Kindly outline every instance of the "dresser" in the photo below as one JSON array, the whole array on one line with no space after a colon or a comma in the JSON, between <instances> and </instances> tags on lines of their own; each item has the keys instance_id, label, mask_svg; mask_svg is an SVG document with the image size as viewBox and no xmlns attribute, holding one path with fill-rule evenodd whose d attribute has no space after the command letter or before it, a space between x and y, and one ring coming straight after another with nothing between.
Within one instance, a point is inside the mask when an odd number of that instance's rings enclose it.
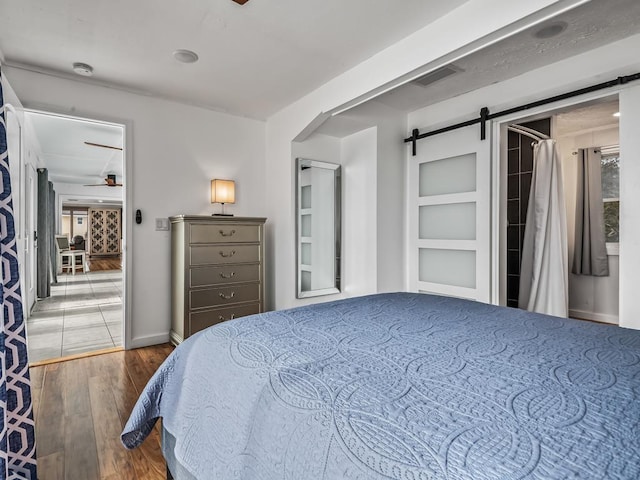
<instances>
[{"instance_id":1,"label":"dresser","mask_svg":"<svg viewBox=\"0 0 640 480\"><path fill-rule=\"evenodd\" d=\"M172 305L171 342L176 345L193 334L212 325L228 320L264 311L264 228L265 218L252 218L212 216L180 215L170 217L171 227L171 293Z\"/></svg>"}]
</instances>

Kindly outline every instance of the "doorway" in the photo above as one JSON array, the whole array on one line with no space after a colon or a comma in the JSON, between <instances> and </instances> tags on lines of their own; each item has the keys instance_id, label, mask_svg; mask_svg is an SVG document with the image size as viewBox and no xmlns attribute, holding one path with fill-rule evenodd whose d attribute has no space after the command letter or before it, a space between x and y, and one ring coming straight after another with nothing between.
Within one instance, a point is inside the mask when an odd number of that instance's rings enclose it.
<instances>
[{"instance_id":1,"label":"doorway","mask_svg":"<svg viewBox=\"0 0 640 480\"><path fill-rule=\"evenodd\" d=\"M36 247L37 265L36 272L38 287L43 283L49 288L38 288L37 297L27 322L27 343L30 363L49 362L72 356L85 355L122 348L125 317L124 275L125 191L125 125L34 110L25 110L25 116L37 154L37 201L32 202L31 214L41 219L48 215L51 220L38 222L38 239ZM25 277L25 284L33 280Z\"/></svg>"},{"instance_id":2,"label":"doorway","mask_svg":"<svg viewBox=\"0 0 640 480\"><path fill-rule=\"evenodd\" d=\"M619 183L620 160L619 107L617 94L539 114L533 117L513 119L507 123L522 125L550 135L556 142L562 167L566 216L568 256L568 317L617 324L619 317L619 212L620 206ZM510 131L501 151L500 174L501 193L500 224L503 230L499 232L500 244L500 304L514 307L518 305L520 267L522 263L522 242L524 234L533 159L531 139ZM601 189L600 206L604 215L604 240L606 247L607 274L578 274L571 272L576 247L583 235L580 228L576 232L576 214L578 175L578 157L581 152L589 149L597 153Z\"/></svg>"}]
</instances>

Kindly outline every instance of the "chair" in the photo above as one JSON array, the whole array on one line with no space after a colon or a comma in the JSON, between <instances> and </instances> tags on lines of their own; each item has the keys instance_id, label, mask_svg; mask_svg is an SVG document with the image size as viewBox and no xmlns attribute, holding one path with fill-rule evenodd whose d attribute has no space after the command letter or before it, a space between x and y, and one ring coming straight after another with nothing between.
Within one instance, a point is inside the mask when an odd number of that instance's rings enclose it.
<instances>
[{"instance_id":1,"label":"chair","mask_svg":"<svg viewBox=\"0 0 640 480\"><path fill-rule=\"evenodd\" d=\"M57 267L58 273L62 273L65 270L70 269L72 274L75 275L76 269L81 266L83 272L86 272L86 255L84 250L70 250L69 238L65 235L56 235L55 238L57 254ZM79 265L75 259L80 259L81 263Z\"/></svg>"},{"instance_id":2,"label":"chair","mask_svg":"<svg viewBox=\"0 0 640 480\"><path fill-rule=\"evenodd\" d=\"M77 235L73 237L73 245L75 250L85 250L85 240L83 236L81 235Z\"/></svg>"}]
</instances>

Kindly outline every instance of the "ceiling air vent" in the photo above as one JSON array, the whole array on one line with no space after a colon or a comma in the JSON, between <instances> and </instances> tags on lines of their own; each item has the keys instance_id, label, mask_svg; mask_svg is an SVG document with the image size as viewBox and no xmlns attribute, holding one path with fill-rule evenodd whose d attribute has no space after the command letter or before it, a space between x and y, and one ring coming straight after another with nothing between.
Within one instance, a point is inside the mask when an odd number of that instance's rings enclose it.
<instances>
[{"instance_id":1,"label":"ceiling air vent","mask_svg":"<svg viewBox=\"0 0 640 480\"><path fill-rule=\"evenodd\" d=\"M450 76L465 70L453 64L450 64L445 66L428 73L416 79L413 83L426 87L434 83L444 79Z\"/></svg>"}]
</instances>

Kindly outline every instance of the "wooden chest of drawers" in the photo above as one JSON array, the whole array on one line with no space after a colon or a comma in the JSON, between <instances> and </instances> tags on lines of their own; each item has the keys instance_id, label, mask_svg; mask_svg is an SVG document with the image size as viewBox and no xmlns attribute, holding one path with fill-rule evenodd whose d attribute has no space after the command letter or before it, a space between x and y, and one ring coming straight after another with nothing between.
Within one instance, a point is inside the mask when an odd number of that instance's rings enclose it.
<instances>
[{"instance_id":1,"label":"wooden chest of drawers","mask_svg":"<svg viewBox=\"0 0 640 480\"><path fill-rule=\"evenodd\" d=\"M172 307L171 342L177 345L192 334L210 326L223 321L264 311L264 218L222 217L210 216L178 215L170 218L171 226L171 289Z\"/></svg>"}]
</instances>

